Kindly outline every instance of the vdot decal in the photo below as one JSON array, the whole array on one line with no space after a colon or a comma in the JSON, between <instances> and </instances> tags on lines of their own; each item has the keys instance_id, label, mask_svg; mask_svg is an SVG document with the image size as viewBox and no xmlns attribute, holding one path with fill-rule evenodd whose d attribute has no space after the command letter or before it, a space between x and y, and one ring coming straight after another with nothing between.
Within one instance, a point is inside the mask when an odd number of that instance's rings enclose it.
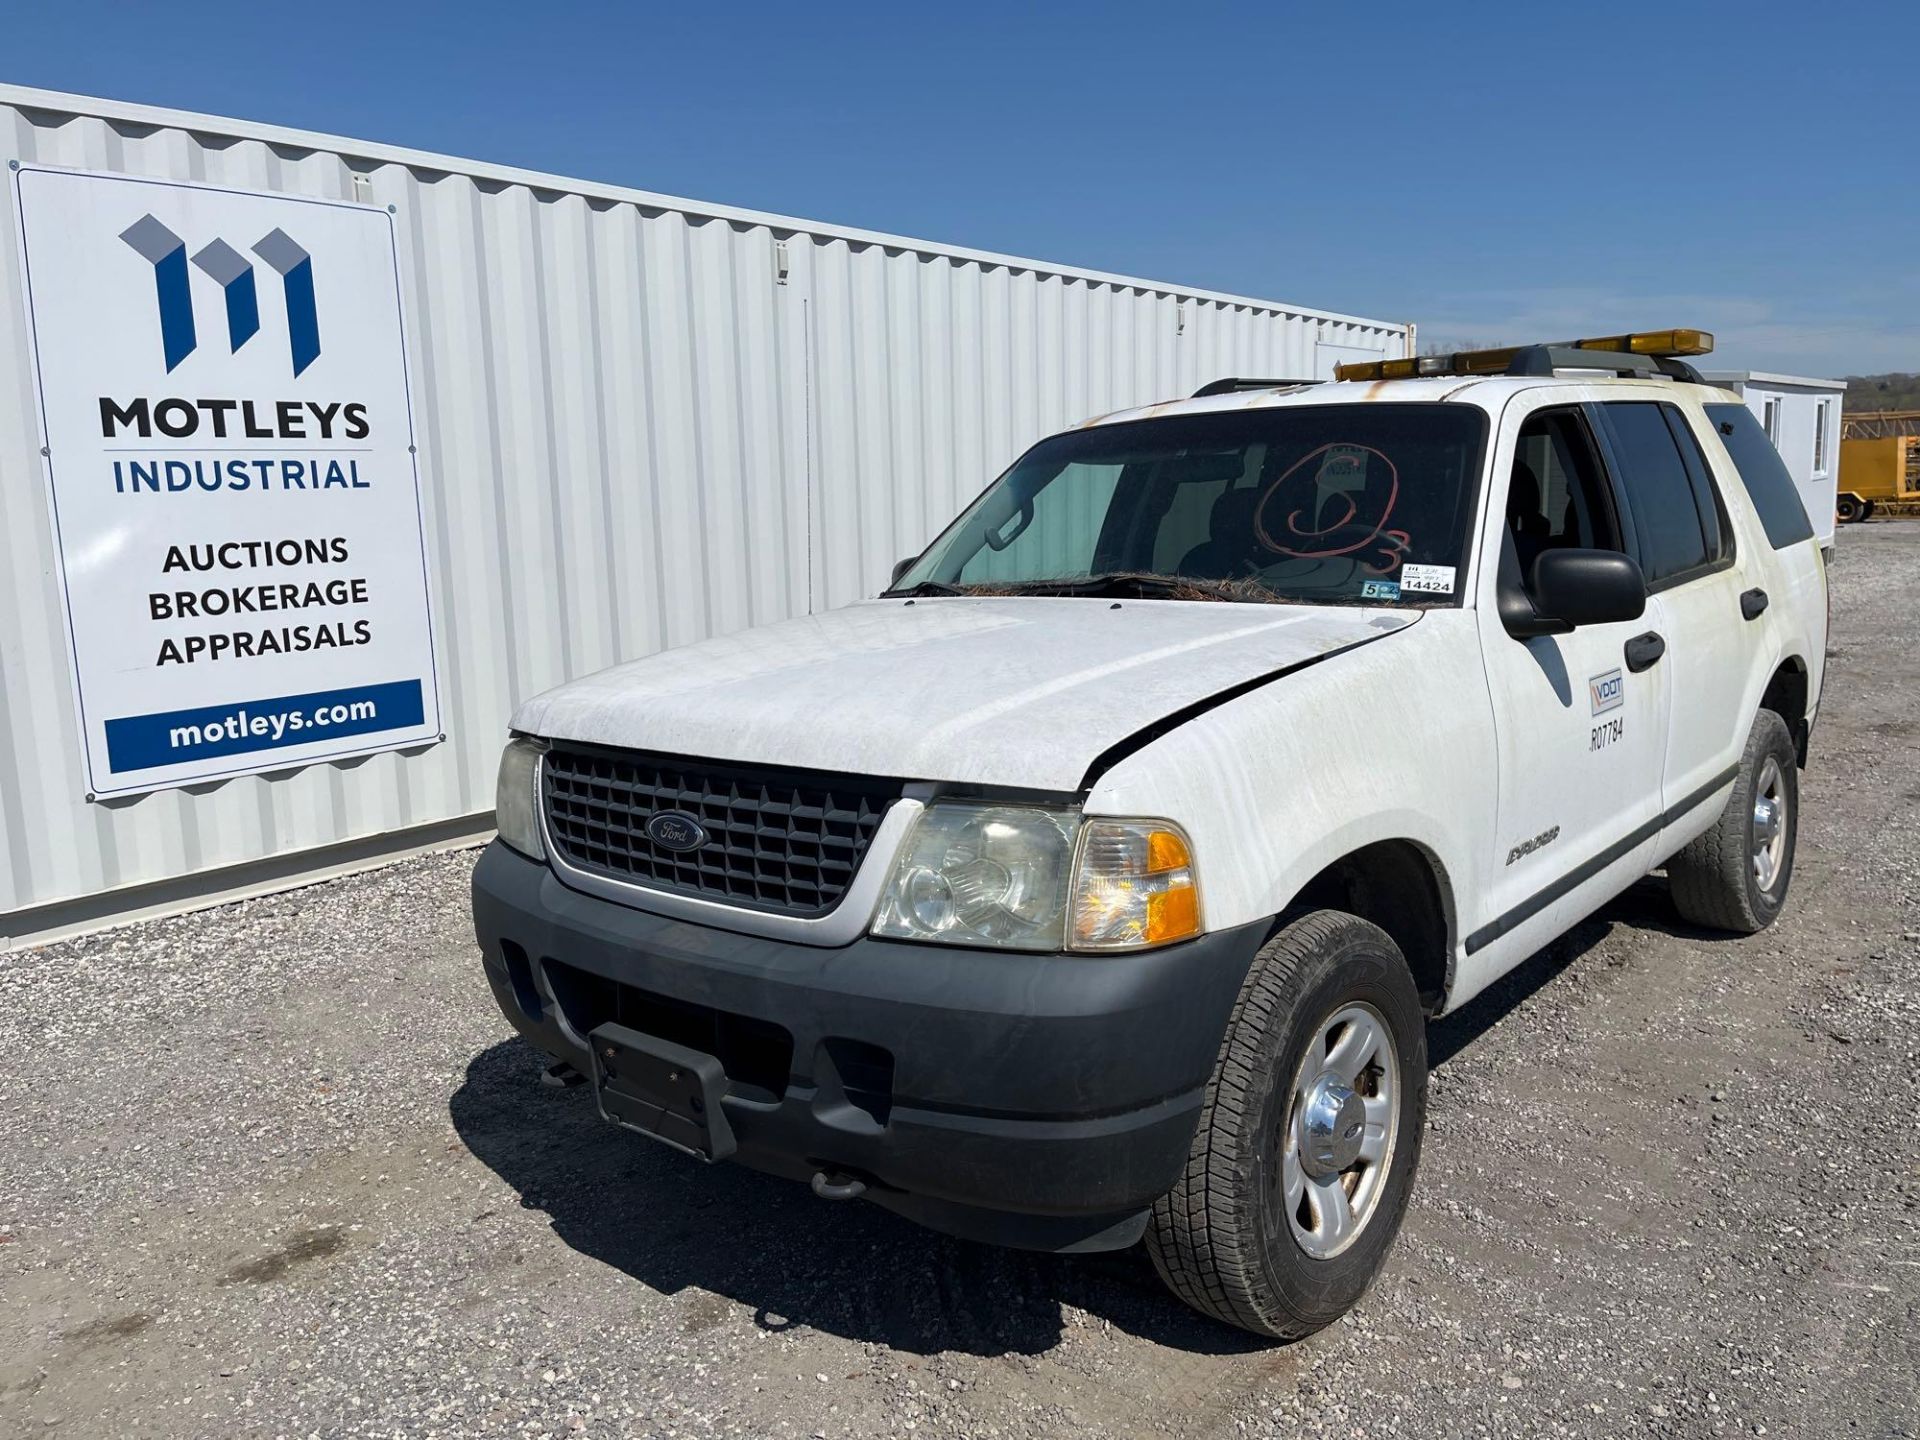
<instances>
[{"instance_id":1,"label":"vdot decal","mask_svg":"<svg viewBox=\"0 0 1920 1440\"><path fill-rule=\"evenodd\" d=\"M1591 713L1596 716L1621 707L1624 702L1623 672L1616 668L1589 679Z\"/></svg>"},{"instance_id":2,"label":"vdot decal","mask_svg":"<svg viewBox=\"0 0 1920 1440\"><path fill-rule=\"evenodd\" d=\"M122 240L152 265L165 368L169 374L198 347L185 241L149 212L120 234ZM321 353L312 255L277 226L252 245L251 251L280 276L294 377L302 374ZM192 264L215 282L223 292L230 353L237 353L260 329L258 295L253 265L226 240L215 237L192 256Z\"/></svg>"},{"instance_id":3,"label":"vdot decal","mask_svg":"<svg viewBox=\"0 0 1920 1440\"><path fill-rule=\"evenodd\" d=\"M1624 703L1624 683L1622 670L1616 668L1589 679L1591 714L1596 717L1620 709ZM1615 715L1593 727L1590 734L1589 753L1608 748L1621 738L1623 731L1623 717Z\"/></svg>"}]
</instances>

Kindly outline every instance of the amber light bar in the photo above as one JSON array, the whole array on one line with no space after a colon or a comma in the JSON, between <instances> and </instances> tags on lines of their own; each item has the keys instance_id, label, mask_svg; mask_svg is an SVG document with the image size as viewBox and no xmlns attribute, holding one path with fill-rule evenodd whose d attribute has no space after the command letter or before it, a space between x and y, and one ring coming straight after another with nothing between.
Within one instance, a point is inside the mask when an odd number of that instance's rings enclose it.
<instances>
[{"instance_id":1,"label":"amber light bar","mask_svg":"<svg viewBox=\"0 0 1920 1440\"><path fill-rule=\"evenodd\" d=\"M1543 347L1517 346L1442 355L1337 365L1334 375L1337 381L1372 381L1440 375L1483 375L1504 373L1525 350L1537 348L1564 350L1580 349L1671 358L1710 354L1715 340L1711 333L1695 329L1670 329L1554 342Z\"/></svg>"}]
</instances>

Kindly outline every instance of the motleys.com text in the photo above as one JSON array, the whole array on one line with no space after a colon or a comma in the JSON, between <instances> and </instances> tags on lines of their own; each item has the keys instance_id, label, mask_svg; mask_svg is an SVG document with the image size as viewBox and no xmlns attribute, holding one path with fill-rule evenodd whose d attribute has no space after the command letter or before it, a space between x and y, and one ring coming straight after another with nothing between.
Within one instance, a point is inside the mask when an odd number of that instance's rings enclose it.
<instances>
[{"instance_id":1,"label":"motleys.com text","mask_svg":"<svg viewBox=\"0 0 1920 1440\"><path fill-rule=\"evenodd\" d=\"M425 717L423 686L419 678L286 695L227 700L217 704L106 719L104 733L111 771L125 773L259 751L333 745L346 737L420 728Z\"/></svg>"},{"instance_id":2,"label":"motleys.com text","mask_svg":"<svg viewBox=\"0 0 1920 1440\"><path fill-rule=\"evenodd\" d=\"M287 732L374 720L378 714L378 704L370 699L315 707L311 711L295 710L261 714L242 708L221 720L171 727L168 732L168 742L173 748L194 747L224 739L238 740L250 736L279 742Z\"/></svg>"}]
</instances>

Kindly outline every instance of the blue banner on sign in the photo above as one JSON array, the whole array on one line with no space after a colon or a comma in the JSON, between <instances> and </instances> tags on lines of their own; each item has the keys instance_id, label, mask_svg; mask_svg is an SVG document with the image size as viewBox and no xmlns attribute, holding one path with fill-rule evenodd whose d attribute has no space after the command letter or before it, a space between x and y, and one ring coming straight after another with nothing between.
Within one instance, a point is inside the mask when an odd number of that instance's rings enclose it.
<instances>
[{"instance_id":1,"label":"blue banner on sign","mask_svg":"<svg viewBox=\"0 0 1920 1440\"><path fill-rule=\"evenodd\" d=\"M423 725L423 683L417 679L108 720L105 727L110 769L118 773L288 746L302 745Z\"/></svg>"}]
</instances>

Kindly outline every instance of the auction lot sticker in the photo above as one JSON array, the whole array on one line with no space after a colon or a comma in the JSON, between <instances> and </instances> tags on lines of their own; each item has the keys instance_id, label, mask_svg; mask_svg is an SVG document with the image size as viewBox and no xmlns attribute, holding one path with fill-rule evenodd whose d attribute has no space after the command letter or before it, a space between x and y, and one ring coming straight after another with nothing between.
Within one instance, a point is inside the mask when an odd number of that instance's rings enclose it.
<instances>
[{"instance_id":1,"label":"auction lot sticker","mask_svg":"<svg viewBox=\"0 0 1920 1440\"><path fill-rule=\"evenodd\" d=\"M14 178L52 512L91 795L125 794L434 742L441 731L392 221L387 211L343 203L23 165Z\"/></svg>"}]
</instances>

